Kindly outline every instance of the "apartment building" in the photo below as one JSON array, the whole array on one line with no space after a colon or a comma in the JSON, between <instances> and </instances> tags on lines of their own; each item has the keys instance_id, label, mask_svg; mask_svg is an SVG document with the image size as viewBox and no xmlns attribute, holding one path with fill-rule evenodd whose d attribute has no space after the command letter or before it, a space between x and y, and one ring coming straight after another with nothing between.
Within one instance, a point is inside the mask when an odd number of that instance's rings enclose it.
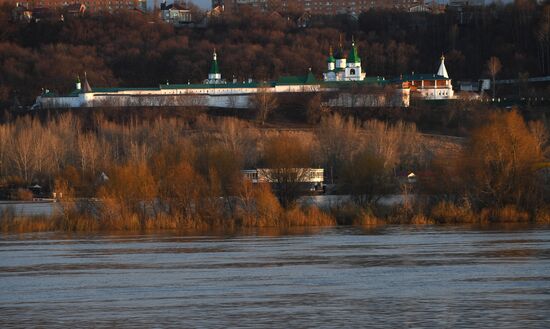
<instances>
[{"instance_id":1,"label":"apartment building","mask_svg":"<svg viewBox=\"0 0 550 329\"><path fill-rule=\"evenodd\" d=\"M114 11L124 9L133 9L138 8L142 9L145 8L146 0L73 0L24 0L19 2L18 4L30 9L37 8L53 8L64 7L76 3L84 5L87 12L106 11Z\"/></svg>"},{"instance_id":2,"label":"apartment building","mask_svg":"<svg viewBox=\"0 0 550 329\"><path fill-rule=\"evenodd\" d=\"M269 9L268 6L277 5L284 9L291 7L300 9L314 15L330 15L345 14L358 15L362 12L371 9L381 9L379 8L389 9L393 8L401 10L409 11L414 7L425 4L425 0L282 0L278 1L260 0L226 0L222 2L221 0L213 0L218 5L223 5L228 12L234 12L239 10L239 7L245 6L249 6L261 9Z\"/></svg>"}]
</instances>

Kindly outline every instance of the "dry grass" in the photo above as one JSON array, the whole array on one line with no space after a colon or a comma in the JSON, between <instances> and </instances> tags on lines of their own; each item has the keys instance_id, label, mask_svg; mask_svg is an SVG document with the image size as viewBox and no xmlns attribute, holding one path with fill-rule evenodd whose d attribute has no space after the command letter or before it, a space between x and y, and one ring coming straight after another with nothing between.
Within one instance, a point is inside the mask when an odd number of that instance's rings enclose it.
<instances>
[{"instance_id":1,"label":"dry grass","mask_svg":"<svg viewBox=\"0 0 550 329\"><path fill-rule=\"evenodd\" d=\"M410 221L410 224L415 225L432 225L436 223L435 220L427 216L422 213L418 213L413 216Z\"/></svg>"},{"instance_id":2,"label":"dry grass","mask_svg":"<svg viewBox=\"0 0 550 329\"><path fill-rule=\"evenodd\" d=\"M459 206L451 202L444 201L439 203L431 209L431 217L435 222L443 224L473 223L479 220L472 210L468 205L463 205Z\"/></svg>"},{"instance_id":3,"label":"dry grass","mask_svg":"<svg viewBox=\"0 0 550 329\"><path fill-rule=\"evenodd\" d=\"M321 211L316 207L309 207L303 210L297 207L293 207L285 212L283 222L284 226L291 227L318 226L336 226L336 219L330 215Z\"/></svg>"},{"instance_id":4,"label":"dry grass","mask_svg":"<svg viewBox=\"0 0 550 329\"><path fill-rule=\"evenodd\" d=\"M507 206L501 209L484 209L479 213L474 213L468 206L461 206L448 202L439 203L431 209L430 216L426 216L422 211L405 211L399 207L385 217L379 217L370 209L365 209L353 204L346 204L328 213L316 207L299 208L297 205L285 210L270 193L264 193L253 209L246 212L241 212L236 216L224 218L219 216L186 218L161 213L145 218L135 213L123 211L104 212L97 216L66 209L64 213L49 217L43 216L19 216L12 210L8 209L0 213L0 232L7 233L41 232L50 231L85 232L110 231L129 232L156 231L160 230L213 232L218 231L235 231L260 228L280 230L285 229L345 225L353 225L365 227L373 227L390 224L430 225L435 224L445 224L522 223L528 222L532 219L527 212L521 211L514 206ZM550 206L537 211L533 220L538 223L550 224Z\"/></svg>"},{"instance_id":5,"label":"dry grass","mask_svg":"<svg viewBox=\"0 0 550 329\"><path fill-rule=\"evenodd\" d=\"M538 210L535 215L535 222L543 224L550 224L550 207L546 207Z\"/></svg>"},{"instance_id":6,"label":"dry grass","mask_svg":"<svg viewBox=\"0 0 550 329\"><path fill-rule=\"evenodd\" d=\"M59 230L58 229L57 221L50 218L44 217L5 217L0 218L0 231L4 233L14 233L37 232L43 232Z\"/></svg>"},{"instance_id":7,"label":"dry grass","mask_svg":"<svg viewBox=\"0 0 550 329\"><path fill-rule=\"evenodd\" d=\"M379 226L384 225L387 223L381 219L373 214L372 211L368 210L361 210L357 216L353 219L353 225L360 226Z\"/></svg>"},{"instance_id":8,"label":"dry grass","mask_svg":"<svg viewBox=\"0 0 550 329\"><path fill-rule=\"evenodd\" d=\"M480 214L480 218L482 222L488 222L511 223L523 223L531 221L531 216L527 212L519 210L516 206L512 205L507 205L502 208L497 209L489 208L482 209Z\"/></svg>"}]
</instances>

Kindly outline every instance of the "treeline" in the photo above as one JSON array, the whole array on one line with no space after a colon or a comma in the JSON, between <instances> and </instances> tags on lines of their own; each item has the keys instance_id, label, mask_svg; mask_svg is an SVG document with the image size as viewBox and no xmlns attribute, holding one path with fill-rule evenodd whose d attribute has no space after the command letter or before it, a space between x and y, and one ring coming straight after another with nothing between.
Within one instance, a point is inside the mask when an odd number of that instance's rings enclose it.
<instances>
[{"instance_id":1,"label":"treeline","mask_svg":"<svg viewBox=\"0 0 550 329\"><path fill-rule=\"evenodd\" d=\"M446 54L449 72L454 79L488 77L486 62L492 56L499 57L503 67L498 77L511 78L547 75L550 71L550 6L527 0L505 5L495 5L458 12L449 11L439 15L372 10L361 14L357 20L346 16L326 17L313 17L305 29L296 23L300 13L286 14L263 13L250 9L244 9L234 16L226 15L212 19L206 28L177 30L159 20L155 15L121 11L110 13L87 14L83 17L68 17L63 21L42 21L35 23L11 22L12 5L4 3L0 5L0 107L31 104L43 87L60 93L72 90L76 76L86 71L92 86L153 86L167 81L174 83L201 82L207 74L213 48L217 47L222 75L230 81L234 77L240 81L251 78L261 81L285 75L304 75L310 67L319 76L325 69L329 45L337 47L340 34L344 34L346 52L352 37L356 39L367 75L391 77L414 72L435 72L441 52Z\"/></svg>"},{"instance_id":2,"label":"treeline","mask_svg":"<svg viewBox=\"0 0 550 329\"><path fill-rule=\"evenodd\" d=\"M96 115L93 125L85 125L73 115L66 114L44 121L27 117L0 126L0 187L12 198L22 198L27 187L39 184L46 191L62 197L63 212L47 219L22 219L4 211L0 224L4 230L48 229L79 230L117 229L128 230L153 229L197 229L349 224L375 224L385 222L410 223L550 220L548 174L544 167L549 157L548 128L538 120L527 124L517 112L491 114L483 126L475 130L465 143L446 143L418 133L414 124L400 122L393 124L372 120L362 122L336 115L325 117L313 131L260 129L246 122L231 118L212 120L204 115L190 122L182 119L133 120L120 124ZM326 211L302 205L297 199L306 192L300 186L301 180L291 168L324 167L327 183L335 183L331 193L350 196L349 202L341 202ZM278 184L253 184L243 177L241 169L271 168ZM392 194L401 194L404 204L388 208L380 205L379 199ZM412 185L405 177L411 172L417 173L418 182Z\"/></svg>"},{"instance_id":3,"label":"treeline","mask_svg":"<svg viewBox=\"0 0 550 329\"><path fill-rule=\"evenodd\" d=\"M245 122L231 118L215 120L200 117L192 122L175 119L158 119L153 122L134 120L121 125L96 116L93 127L85 127L74 115L68 114L42 122L26 117L0 126L0 186L15 199L27 195L21 191L38 183L46 191L62 197L62 204L68 207L58 218L45 220L43 227L72 230L93 229L118 229L240 227L315 225L336 224L336 219L330 214L324 214L314 207L300 208L297 198L304 193L300 179L288 168L328 168L330 181L344 181L342 192L346 192L348 163L358 155L371 154L377 159L371 173L387 177L384 188L389 191L396 182L391 179L398 167L427 166L430 153L414 125L400 123L394 126L377 121L359 123L337 116L326 118L316 131L283 131L257 128ZM279 182L273 189L267 184L254 185L243 176L241 170L257 167L273 169ZM0 223L8 230L27 223L6 213Z\"/></svg>"}]
</instances>

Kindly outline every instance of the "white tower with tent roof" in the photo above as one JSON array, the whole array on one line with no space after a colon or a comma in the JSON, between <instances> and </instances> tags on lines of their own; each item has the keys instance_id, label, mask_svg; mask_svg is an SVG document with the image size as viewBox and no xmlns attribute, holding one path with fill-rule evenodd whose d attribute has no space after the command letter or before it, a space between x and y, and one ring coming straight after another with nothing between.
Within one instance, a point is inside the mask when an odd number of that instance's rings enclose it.
<instances>
[{"instance_id":1,"label":"white tower with tent roof","mask_svg":"<svg viewBox=\"0 0 550 329\"><path fill-rule=\"evenodd\" d=\"M441 59L441 63L439 69L437 73L437 75L442 76L448 79L449 77L447 70L444 63L445 59L444 55L442 55L440 59Z\"/></svg>"}]
</instances>

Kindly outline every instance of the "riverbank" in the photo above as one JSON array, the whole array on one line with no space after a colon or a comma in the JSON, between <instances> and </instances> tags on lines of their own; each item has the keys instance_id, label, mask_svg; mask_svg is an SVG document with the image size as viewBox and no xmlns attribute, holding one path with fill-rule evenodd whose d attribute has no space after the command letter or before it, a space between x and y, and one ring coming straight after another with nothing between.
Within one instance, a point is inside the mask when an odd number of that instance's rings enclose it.
<instances>
[{"instance_id":1,"label":"riverbank","mask_svg":"<svg viewBox=\"0 0 550 329\"><path fill-rule=\"evenodd\" d=\"M99 210L96 216L76 211L73 204L57 203L51 204L58 209L50 215L21 215L9 209L0 211L0 231L5 234L14 233L43 232L152 232L156 231L233 232L260 229L286 230L290 229L344 226L373 227L381 227L389 225L410 225L414 226L435 225L466 225L484 227L496 224L517 225L550 224L550 211L546 209L532 214L520 211L510 206L499 209L484 209L478 212L446 202L441 202L428 210L413 209L394 196L392 200L397 203L391 205L383 204L374 208L362 207L350 201L330 204L321 204L322 208L310 202L320 201L310 197L304 201L302 206L296 205L287 209L278 206L266 207L246 213L237 211L231 216L185 218L178 216L170 216L165 213L141 217L136 213L114 217L107 211Z\"/></svg>"}]
</instances>

